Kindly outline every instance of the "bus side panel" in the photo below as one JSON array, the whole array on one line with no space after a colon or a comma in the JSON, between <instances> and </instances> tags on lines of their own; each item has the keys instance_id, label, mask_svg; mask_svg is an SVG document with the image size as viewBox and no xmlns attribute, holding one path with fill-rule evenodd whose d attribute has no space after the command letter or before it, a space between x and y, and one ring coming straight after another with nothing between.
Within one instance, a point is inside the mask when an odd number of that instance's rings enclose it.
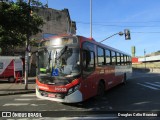
<instances>
[{"instance_id":1,"label":"bus side panel","mask_svg":"<svg viewBox=\"0 0 160 120\"><path fill-rule=\"evenodd\" d=\"M22 77L23 75L23 61L20 59L15 59L14 62L14 68L15 74L14 72L15 75L13 76L18 77Z\"/></svg>"},{"instance_id":2,"label":"bus side panel","mask_svg":"<svg viewBox=\"0 0 160 120\"><path fill-rule=\"evenodd\" d=\"M97 83L98 81L97 86L98 88L98 84L100 80L103 80L105 83L105 90L106 90L110 89L113 85L114 80L113 82L114 78L114 70L115 70L113 66L100 66L102 67L97 67L96 72L97 70L97 75L98 79Z\"/></svg>"},{"instance_id":3,"label":"bus side panel","mask_svg":"<svg viewBox=\"0 0 160 120\"><path fill-rule=\"evenodd\" d=\"M112 66L107 66L109 67L105 67L105 76L106 86L106 90L107 90L113 87L114 85L114 74L115 68Z\"/></svg>"},{"instance_id":4,"label":"bus side panel","mask_svg":"<svg viewBox=\"0 0 160 120\"><path fill-rule=\"evenodd\" d=\"M105 84L106 90L107 90L119 84L120 84L123 79L124 73L121 72L118 72L121 71L123 70L119 68L118 70L120 70L117 72L117 71L115 66L106 66L108 67L103 67L99 69L99 75L98 75L100 80L105 80ZM102 73L106 72L105 73L105 74Z\"/></svg>"},{"instance_id":5,"label":"bus side panel","mask_svg":"<svg viewBox=\"0 0 160 120\"><path fill-rule=\"evenodd\" d=\"M124 66L115 66L114 79L114 86L115 86L121 83L124 78L124 75L125 71Z\"/></svg>"},{"instance_id":6,"label":"bus side panel","mask_svg":"<svg viewBox=\"0 0 160 120\"><path fill-rule=\"evenodd\" d=\"M121 80L118 82L121 83L124 78L124 74L126 74L126 79L129 79L132 75L132 67L129 65L126 65L122 66L116 66L115 69L115 77L118 76L119 76Z\"/></svg>"},{"instance_id":7,"label":"bus side panel","mask_svg":"<svg viewBox=\"0 0 160 120\"><path fill-rule=\"evenodd\" d=\"M127 80L131 78L132 76L132 66L130 65L127 66L127 71L126 76L127 78L126 77Z\"/></svg>"},{"instance_id":8,"label":"bus side panel","mask_svg":"<svg viewBox=\"0 0 160 120\"><path fill-rule=\"evenodd\" d=\"M0 72L1 72L0 75L0 77L4 78L8 78L9 77L14 76L14 61L12 60L4 60L2 61L3 65L2 68Z\"/></svg>"},{"instance_id":9,"label":"bus side panel","mask_svg":"<svg viewBox=\"0 0 160 120\"><path fill-rule=\"evenodd\" d=\"M81 82L81 86L80 91L82 92L83 96L83 100L85 100L96 95L97 93L97 84L96 86L97 82L96 84L97 80L96 72L95 72L91 74L86 77L85 76Z\"/></svg>"}]
</instances>

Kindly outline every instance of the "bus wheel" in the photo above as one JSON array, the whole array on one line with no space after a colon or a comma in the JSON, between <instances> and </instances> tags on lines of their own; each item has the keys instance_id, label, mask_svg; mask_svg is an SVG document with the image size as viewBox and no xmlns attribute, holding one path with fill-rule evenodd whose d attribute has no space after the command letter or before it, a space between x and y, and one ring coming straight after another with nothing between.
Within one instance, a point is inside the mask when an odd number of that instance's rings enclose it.
<instances>
[{"instance_id":1,"label":"bus wheel","mask_svg":"<svg viewBox=\"0 0 160 120\"><path fill-rule=\"evenodd\" d=\"M97 94L97 98L102 97L104 95L105 89L104 83L101 81L98 86Z\"/></svg>"},{"instance_id":2,"label":"bus wheel","mask_svg":"<svg viewBox=\"0 0 160 120\"><path fill-rule=\"evenodd\" d=\"M127 82L126 77L126 73L124 73L124 77L122 83L125 85Z\"/></svg>"},{"instance_id":3,"label":"bus wheel","mask_svg":"<svg viewBox=\"0 0 160 120\"><path fill-rule=\"evenodd\" d=\"M12 83L15 81L14 77L9 77L8 80L11 84Z\"/></svg>"}]
</instances>

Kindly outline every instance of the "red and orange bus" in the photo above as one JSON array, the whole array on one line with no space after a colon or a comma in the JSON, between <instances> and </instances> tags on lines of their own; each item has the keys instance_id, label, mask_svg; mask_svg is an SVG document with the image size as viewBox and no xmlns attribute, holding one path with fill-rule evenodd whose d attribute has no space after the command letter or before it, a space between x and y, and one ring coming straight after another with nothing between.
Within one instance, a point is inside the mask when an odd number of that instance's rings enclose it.
<instances>
[{"instance_id":1,"label":"red and orange bus","mask_svg":"<svg viewBox=\"0 0 160 120\"><path fill-rule=\"evenodd\" d=\"M108 46L95 41L95 40L87 38L80 36L72 36L68 35L66 36L58 36L50 37L42 41L38 50L37 55L38 61L37 59L38 67L36 83L36 93L37 97L44 99L49 100L67 103L74 103L83 101L94 96L101 97L105 93L103 92L119 84L126 82L126 80L130 78L132 73L131 59L130 55L118 50Z\"/></svg>"}]
</instances>

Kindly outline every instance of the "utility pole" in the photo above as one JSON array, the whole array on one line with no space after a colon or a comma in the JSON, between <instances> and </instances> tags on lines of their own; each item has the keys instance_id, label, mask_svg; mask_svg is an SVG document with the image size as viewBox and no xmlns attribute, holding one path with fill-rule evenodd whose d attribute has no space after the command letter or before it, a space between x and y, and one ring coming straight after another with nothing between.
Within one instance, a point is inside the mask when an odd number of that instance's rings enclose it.
<instances>
[{"instance_id":1,"label":"utility pole","mask_svg":"<svg viewBox=\"0 0 160 120\"><path fill-rule=\"evenodd\" d=\"M90 0L90 37L92 40L92 0Z\"/></svg>"},{"instance_id":2,"label":"utility pole","mask_svg":"<svg viewBox=\"0 0 160 120\"><path fill-rule=\"evenodd\" d=\"M29 40L30 34L29 36L29 31L26 32L28 32L27 35L26 45L25 58L25 90L28 90L28 71L29 59L28 61L29 57ZM29 9L28 14L28 24L30 21L30 0L28 0Z\"/></svg>"},{"instance_id":3,"label":"utility pole","mask_svg":"<svg viewBox=\"0 0 160 120\"><path fill-rule=\"evenodd\" d=\"M146 72L146 50L144 48L144 58L145 70Z\"/></svg>"}]
</instances>

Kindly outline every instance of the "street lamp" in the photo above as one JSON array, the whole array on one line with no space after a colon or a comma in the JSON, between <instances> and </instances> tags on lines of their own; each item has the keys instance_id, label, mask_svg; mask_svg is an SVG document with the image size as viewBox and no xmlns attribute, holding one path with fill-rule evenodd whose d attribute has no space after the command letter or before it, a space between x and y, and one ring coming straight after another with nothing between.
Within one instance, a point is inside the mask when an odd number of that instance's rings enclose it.
<instances>
[{"instance_id":1,"label":"street lamp","mask_svg":"<svg viewBox=\"0 0 160 120\"><path fill-rule=\"evenodd\" d=\"M121 35L119 36L125 35L125 39L128 40L132 39L131 38L130 35L130 31L127 29L125 29L124 32L119 32L112 35L108 37L101 41L99 42L102 42L116 35Z\"/></svg>"},{"instance_id":2,"label":"street lamp","mask_svg":"<svg viewBox=\"0 0 160 120\"><path fill-rule=\"evenodd\" d=\"M122 36L123 34L123 32L119 32L117 33L116 33L108 37L101 41L99 42L102 42L116 35L118 35Z\"/></svg>"}]
</instances>

